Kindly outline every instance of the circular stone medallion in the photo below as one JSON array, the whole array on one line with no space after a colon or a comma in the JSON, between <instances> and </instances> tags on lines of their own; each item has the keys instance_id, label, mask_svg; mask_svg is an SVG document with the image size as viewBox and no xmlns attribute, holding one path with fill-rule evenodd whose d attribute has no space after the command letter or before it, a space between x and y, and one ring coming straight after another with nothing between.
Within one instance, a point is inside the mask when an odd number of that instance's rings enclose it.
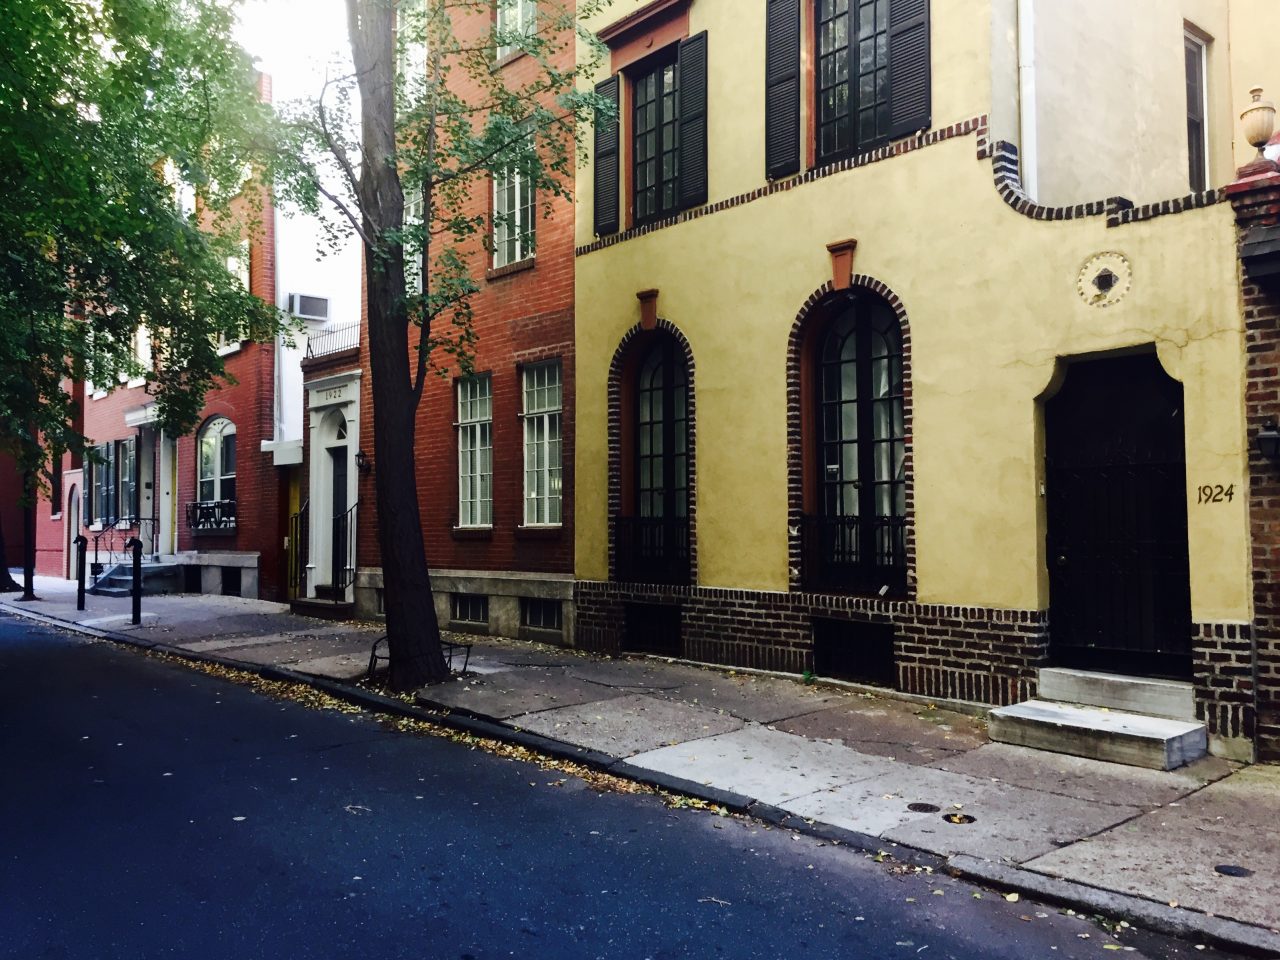
<instances>
[{"instance_id":1,"label":"circular stone medallion","mask_svg":"<svg viewBox=\"0 0 1280 960\"><path fill-rule=\"evenodd\" d=\"M1081 298L1087 305L1104 308L1118 303L1129 291L1132 280L1132 272L1129 262L1122 254L1115 252L1104 252L1087 259L1080 272L1077 281L1077 290Z\"/></svg>"}]
</instances>

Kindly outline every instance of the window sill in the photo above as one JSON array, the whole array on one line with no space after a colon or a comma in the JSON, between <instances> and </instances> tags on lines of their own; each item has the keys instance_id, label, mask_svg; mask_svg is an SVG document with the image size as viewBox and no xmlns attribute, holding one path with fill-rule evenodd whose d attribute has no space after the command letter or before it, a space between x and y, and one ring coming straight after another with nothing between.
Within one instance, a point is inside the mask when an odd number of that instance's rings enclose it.
<instances>
[{"instance_id":1,"label":"window sill","mask_svg":"<svg viewBox=\"0 0 1280 960\"><path fill-rule=\"evenodd\" d=\"M99 522L88 524L86 528L89 532L101 532L104 530L104 526Z\"/></svg>"},{"instance_id":2,"label":"window sill","mask_svg":"<svg viewBox=\"0 0 1280 960\"><path fill-rule=\"evenodd\" d=\"M478 527L468 527L454 526L451 531L452 538L457 541L488 541L492 540L493 530L492 526Z\"/></svg>"},{"instance_id":3,"label":"window sill","mask_svg":"<svg viewBox=\"0 0 1280 960\"><path fill-rule=\"evenodd\" d=\"M563 524L549 524L547 525L525 525L517 526L515 530L515 539L536 541L559 540L563 536Z\"/></svg>"},{"instance_id":4,"label":"window sill","mask_svg":"<svg viewBox=\"0 0 1280 960\"><path fill-rule=\"evenodd\" d=\"M531 256L500 267L492 267L486 270L486 279L491 282L532 269L536 266L535 257Z\"/></svg>"},{"instance_id":5,"label":"window sill","mask_svg":"<svg viewBox=\"0 0 1280 960\"><path fill-rule=\"evenodd\" d=\"M522 49L517 49L511 51L496 58L490 68L494 72L500 71L509 65L527 56L527 52Z\"/></svg>"},{"instance_id":6,"label":"window sill","mask_svg":"<svg viewBox=\"0 0 1280 960\"><path fill-rule=\"evenodd\" d=\"M222 357L241 351L242 347L243 341L239 341L224 345L217 348L217 356Z\"/></svg>"}]
</instances>

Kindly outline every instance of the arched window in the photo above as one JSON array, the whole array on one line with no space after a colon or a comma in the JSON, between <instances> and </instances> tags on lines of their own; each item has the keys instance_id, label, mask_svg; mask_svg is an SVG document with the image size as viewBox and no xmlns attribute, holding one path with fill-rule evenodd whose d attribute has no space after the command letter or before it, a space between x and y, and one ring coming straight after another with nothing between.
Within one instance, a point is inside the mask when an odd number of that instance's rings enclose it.
<instances>
[{"instance_id":1,"label":"arched window","mask_svg":"<svg viewBox=\"0 0 1280 960\"><path fill-rule=\"evenodd\" d=\"M906 484L902 333L891 307L878 297L863 295L846 302L819 333L811 358L817 395L812 408L816 416L809 448L815 460L816 478L810 486L810 515L805 520L805 580L812 589L877 592L902 590L906 581Z\"/></svg>"},{"instance_id":2,"label":"arched window","mask_svg":"<svg viewBox=\"0 0 1280 960\"><path fill-rule=\"evenodd\" d=\"M226 417L216 417L208 422L200 432L198 443L198 500L205 503L220 501L234 501L236 497L235 477L236 473L236 453L235 448L236 426Z\"/></svg>"},{"instance_id":3,"label":"arched window","mask_svg":"<svg viewBox=\"0 0 1280 960\"><path fill-rule=\"evenodd\" d=\"M637 513L642 518L686 518L688 513L687 388L687 376L683 359L676 355L674 343L668 338L664 338L649 350L641 365L638 378L637 465Z\"/></svg>"},{"instance_id":4,"label":"arched window","mask_svg":"<svg viewBox=\"0 0 1280 960\"><path fill-rule=\"evenodd\" d=\"M615 523L618 578L633 582L687 583L690 574L689 523L688 373L682 349L672 336L661 334L637 344L637 357L623 381L629 415L624 412L623 439L624 453L623 514Z\"/></svg>"}]
</instances>

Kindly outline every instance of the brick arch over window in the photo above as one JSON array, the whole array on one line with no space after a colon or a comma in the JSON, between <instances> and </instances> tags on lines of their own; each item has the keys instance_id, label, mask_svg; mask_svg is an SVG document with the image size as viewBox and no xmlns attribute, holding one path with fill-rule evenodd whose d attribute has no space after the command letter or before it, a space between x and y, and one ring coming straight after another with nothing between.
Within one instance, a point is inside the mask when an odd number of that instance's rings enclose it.
<instances>
[{"instance_id":1,"label":"brick arch over window","mask_svg":"<svg viewBox=\"0 0 1280 960\"><path fill-rule=\"evenodd\" d=\"M608 566L610 581L617 578L616 538L614 520L621 515L623 500L622 472L624 467L623 445L624 371L636 345L635 341L645 333L639 323L622 335L610 365L607 390L608 442ZM686 435L688 474L689 585L698 583L696 520L697 504L697 467L695 361L688 339L680 329L666 319L659 318L654 330L670 336L676 343L683 357L687 378Z\"/></svg>"},{"instance_id":2,"label":"brick arch over window","mask_svg":"<svg viewBox=\"0 0 1280 960\"><path fill-rule=\"evenodd\" d=\"M806 338L816 325L825 323L831 316L830 310L845 292L836 290L829 281L811 294L797 314L788 341L786 364L787 418L788 562L788 584L792 591L802 590L802 553L801 534L804 512L804 417L806 406L802 385L802 368ZM849 290L873 293L885 302L897 318L901 331L902 358L906 543L906 595L901 599L916 600L916 561L914 495L913 413L911 333L907 312L899 297L884 283L867 275L855 274Z\"/></svg>"}]
</instances>

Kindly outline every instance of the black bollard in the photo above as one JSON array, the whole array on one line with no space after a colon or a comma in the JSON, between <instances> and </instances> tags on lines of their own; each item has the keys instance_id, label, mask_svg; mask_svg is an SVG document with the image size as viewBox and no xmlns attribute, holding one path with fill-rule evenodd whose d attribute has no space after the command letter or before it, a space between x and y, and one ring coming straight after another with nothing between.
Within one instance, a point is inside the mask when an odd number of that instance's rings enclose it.
<instances>
[{"instance_id":1,"label":"black bollard","mask_svg":"<svg viewBox=\"0 0 1280 960\"><path fill-rule=\"evenodd\" d=\"M77 586L77 611L85 611L85 586L86 572L85 567L87 556L87 538L82 534L75 537L73 541L76 552Z\"/></svg>"},{"instance_id":2,"label":"black bollard","mask_svg":"<svg viewBox=\"0 0 1280 960\"><path fill-rule=\"evenodd\" d=\"M132 552L132 584L131 588L132 608L132 616L131 621L133 625L139 625L141 620L142 570L142 541L135 537L131 537L126 545Z\"/></svg>"}]
</instances>

